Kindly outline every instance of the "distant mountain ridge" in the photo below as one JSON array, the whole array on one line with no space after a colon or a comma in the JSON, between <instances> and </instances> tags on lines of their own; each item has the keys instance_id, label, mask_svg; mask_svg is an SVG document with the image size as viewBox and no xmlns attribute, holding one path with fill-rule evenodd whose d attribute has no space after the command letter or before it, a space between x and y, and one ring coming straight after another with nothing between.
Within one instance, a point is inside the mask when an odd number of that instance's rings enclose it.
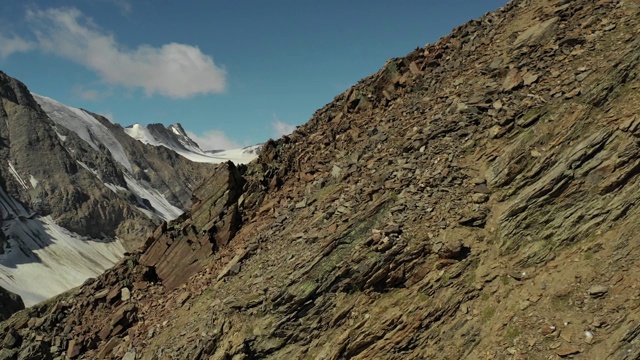
<instances>
[{"instance_id":1,"label":"distant mountain ridge","mask_svg":"<svg viewBox=\"0 0 640 360\"><path fill-rule=\"evenodd\" d=\"M135 249L145 238L149 231L162 222L172 220L191 207L192 188L206 178L218 163L229 160L223 156L206 156L178 123L165 129L162 125L151 126L151 132L158 140L153 143L137 141L120 126L97 114L68 106L48 97L30 93L24 84L0 72L0 203L1 226L0 237L0 287L21 296L25 305L29 306L80 284L89 277L95 277L119 260L128 249ZM199 156L199 162L190 161L189 155ZM251 157L247 156L239 160L250 161ZM16 298L7 295L4 299Z\"/></svg>"},{"instance_id":2,"label":"distant mountain ridge","mask_svg":"<svg viewBox=\"0 0 640 360\"><path fill-rule=\"evenodd\" d=\"M138 124L134 124L127 127L124 130L129 136L146 144L157 146L163 146L174 151L190 160L195 162L218 163L230 160L237 164L242 164L247 163L256 158L262 145L255 145L239 149L227 150L202 150L199 145L188 136L181 124L177 123L165 127L163 124L156 123L145 126Z\"/></svg>"}]
</instances>

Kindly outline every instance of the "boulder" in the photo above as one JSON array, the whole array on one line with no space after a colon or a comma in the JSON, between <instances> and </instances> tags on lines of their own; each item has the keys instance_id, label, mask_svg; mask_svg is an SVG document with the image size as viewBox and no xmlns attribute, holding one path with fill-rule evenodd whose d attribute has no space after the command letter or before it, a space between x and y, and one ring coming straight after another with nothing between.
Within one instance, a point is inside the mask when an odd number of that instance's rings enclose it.
<instances>
[{"instance_id":1,"label":"boulder","mask_svg":"<svg viewBox=\"0 0 640 360\"><path fill-rule=\"evenodd\" d=\"M0 321L7 319L14 313L25 308L25 306L22 300L19 295L13 293L1 287L0 288Z\"/></svg>"},{"instance_id":2,"label":"boulder","mask_svg":"<svg viewBox=\"0 0 640 360\"><path fill-rule=\"evenodd\" d=\"M558 17L554 17L542 22L538 23L528 28L519 35L514 42L514 47L517 47L529 45L541 45L551 37L554 33L558 25L559 19Z\"/></svg>"}]
</instances>

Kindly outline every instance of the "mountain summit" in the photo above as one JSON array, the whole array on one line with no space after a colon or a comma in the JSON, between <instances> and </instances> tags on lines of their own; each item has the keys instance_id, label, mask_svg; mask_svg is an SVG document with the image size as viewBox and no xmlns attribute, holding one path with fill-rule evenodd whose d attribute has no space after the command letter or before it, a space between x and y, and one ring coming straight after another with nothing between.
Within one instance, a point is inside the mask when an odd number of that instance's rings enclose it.
<instances>
[{"instance_id":1,"label":"mountain summit","mask_svg":"<svg viewBox=\"0 0 640 360\"><path fill-rule=\"evenodd\" d=\"M150 124L146 126L135 124L125 128L124 130L129 136L146 144L157 146L162 146L172 150L190 160L195 162L216 163L220 163L230 160L237 164L242 164L247 163L256 158L262 145L257 145L246 147L241 149L209 151L202 150L197 143L190 138L180 124L178 123L166 127L161 124Z\"/></svg>"},{"instance_id":2,"label":"mountain summit","mask_svg":"<svg viewBox=\"0 0 640 360\"><path fill-rule=\"evenodd\" d=\"M173 149L178 149L183 152L205 153L193 140L189 138L180 124L177 123L166 127L161 124L150 124L146 127L136 124L125 128L125 132L132 137L144 143L155 145L161 145Z\"/></svg>"},{"instance_id":3,"label":"mountain summit","mask_svg":"<svg viewBox=\"0 0 640 360\"><path fill-rule=\"evenodd\" d=\"M640 1L597 0L515 0L498 10L466 24L434 43L387 62L384 67L338 96L289 136L266 143L257 159L245 166L222 163L193 192L191 210L154 230L139 248L102 275L39 306L15 314L0 326L13 345L5 353L16 356L112 359L438 359L635 359L640 357L640 313L638 309L638 218L640 214L640 119L638 113L640 78Z\"/></svg>"}]
</instances>

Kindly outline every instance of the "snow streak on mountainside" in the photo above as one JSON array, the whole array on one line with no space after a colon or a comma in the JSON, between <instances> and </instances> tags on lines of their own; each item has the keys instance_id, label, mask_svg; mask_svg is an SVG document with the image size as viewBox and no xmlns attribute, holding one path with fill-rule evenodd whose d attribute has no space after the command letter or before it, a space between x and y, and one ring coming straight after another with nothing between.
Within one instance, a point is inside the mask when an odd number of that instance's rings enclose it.
<instances>
[{"instance_id":1,"label":"snow streak on mountainside","mask_svg":"<svg viewBox=\"0 0 640 360\"><path fill-rule=\"evenodd\" d=\"M174 219L181 215L183 211L169 203L164 196L150 186L145 186L126 173L125 175L125 180L127 184L128 190L135 194L137 200L141 207L146 207L147 209L143 210L148 217L152 218L154 214L160 217L166 221L169 221ZM152 211L149 211L147 203L150 205Z\"/></svg>"},{"instance_id":2,"label":"snow streak on mountainside","mask_svg":"<svg viewBox=\"0 0 640 360\"><path fill-rule=\"evenodd\" d=\"M123 256L125 249L121 241L117 239L111 241L88 239L71 232L55 224L51 217L40 217L14 199L0 188L0 213L2 221L2 230L9 242L4 254L0 254L0 286L21 296L27 307L82 284L87 278L97 276L110 267Z\"/></svg>"},{"instance_id":3,"label":"snow streak on mountainside","mask_svg":"<svg viewBox=\"0 0 640 360\"><path fill-rule=\"evenodd\" d=\"M33 97L47 114L56 124L64 127L76 133L79 137L85 141L96 151L100 151L98 143L103 144L111 153L114 159L128 170L132 172L132 167L130 162L123 147L108 128L102 124L95 118L83 110L67 106L52 99L32 93Z\"/></svg>"},{"instance_id":4,"label":"snow streak on mountainside","mask_svg":"<svg viewBox=\"0 0 640 360\"><path fill-rule=\"evenodd\" d=\"M129 173L133 172L132 165L123 146L109 129L92 115L81 109L70 107L50 98L31 93L42 108L55 123L75 133L97 151L101 151L100 145L106 147L115 161L123 166ZM166 221L172 220L178 217L183 211L170 203L164 196L143 181L137 180L132 176L125 174L128 190L136 196L142 211L150 218L157 216ZM81 163L80 165L97 174L94 170ZM104 183L113 190L113 184ZM151 205L150 209L147 204Z\"/></svg>"},{"instance_id":5,"label":"snow streak on mountainside","mask_svg":"<svg viewBox=\"0 0 640 360\"><path fill-rule=\"evenodd\" d=\"M188 136L180 124L174 124L165 128L162 124L151 124L146 127L138 124L135 124L124 129L127 134L133 138L147 144L155 146L163 146L172 150L190 160L195 162L214 163L221 163L229 160L237 164L242 164L250 162L257 157L261 145L256 145L238 149L212 152L210 151L204 151L191 139Z\"/></svg>"}]
</instances>

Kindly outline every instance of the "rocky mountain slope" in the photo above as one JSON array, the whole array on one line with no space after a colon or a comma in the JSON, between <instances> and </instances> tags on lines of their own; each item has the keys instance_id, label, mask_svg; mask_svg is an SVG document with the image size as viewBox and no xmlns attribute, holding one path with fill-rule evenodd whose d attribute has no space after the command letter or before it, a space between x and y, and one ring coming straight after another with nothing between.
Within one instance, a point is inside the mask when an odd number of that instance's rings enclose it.
<instances>
[{"instance_id":1,"label":"rocky mountain slope","mask_svg":"<svg viewBox=\"0 0 640 360\"><path fill-rule=\"evenodd\" d=\"M639 249L638 226L640 187L640 119L638 115L640 77L640 0L513 0L501 9L459 27L438 42L389 61L382 69L337 97L291 135L265 145L258 159L245 167L222 163L194 193L193 210L150 233L142 248L99 277L40 306L20 312L1 324L5 341L4 358L209 359L635 359L640 357Z\"/></svg>"},{"instance_id":2,"label":"rocky mountain slope","mask_svg":"<svg viewBox=\"0 0 640 360\"><path fill-rule=\"evenodd\" d=\"M67 106L49 98L30 93L24 84L0 72L0 137L3 143L0 152L0 210L2 217L2 229L0 239L0 286L20 295L28 306L79 285L89 277L97 276L120 259L127 249L136 249L145 235L163 221L174 219L191 206L192 184L200 182L215 167L211 164L194 163L166 146L149 146L129 136L122 127L88 111ZM187 141L197 146L183 134L168 134L154 145ZM220 159L207 158L209 163L222 162ZM10 308L9 303L2 301L2 307ZM190 155L189 149L185 149L181 155Z\"/></svg>"}]
</instances>

